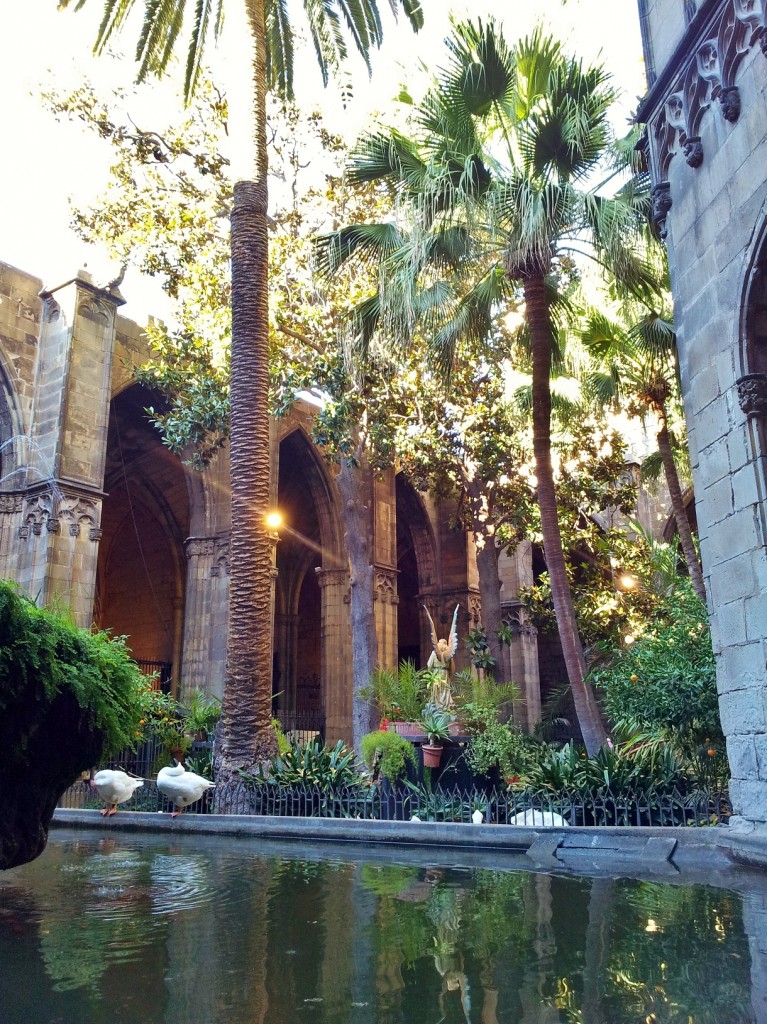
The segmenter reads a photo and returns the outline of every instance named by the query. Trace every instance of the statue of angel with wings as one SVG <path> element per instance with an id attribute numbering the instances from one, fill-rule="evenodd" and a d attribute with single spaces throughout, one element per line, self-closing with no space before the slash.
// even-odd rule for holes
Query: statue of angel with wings
<path id="1" fill-rule="evenodd" d="M 458 647 L 457 620 L 460 605 L 456 605 L 448 639 L 438 639 L 435 626 L 427 608 L 424 606 L 430 626 L 430 631 L 433 650 L 426 665 L 434 673 L 434 681 L 431 685 L 431 702 L 452 712 L 453 704 L 451 685 L 451 678 L 455 669 L 454 656 Z"/>

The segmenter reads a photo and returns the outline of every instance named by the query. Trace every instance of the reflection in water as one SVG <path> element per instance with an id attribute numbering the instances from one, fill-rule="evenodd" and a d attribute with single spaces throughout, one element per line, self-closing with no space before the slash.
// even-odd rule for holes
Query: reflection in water
<path id="1" fill-rule="evenodd" d="M 256 857 L 248 845 L 128 837 L 68 840 L 55 835 L 40 860 L 0 877 L 0 1018 L 4 1024 L 59 1021 L 83 1024 L 262 1024 L 408 1024 L 421 1021 L 466 1024 L 767 1024 L 763 1008 L 764 938 L 744 931 L 764 927 L 764 898 L 706 886 L 674 886 L 628 880 L 570 878 L 517 871 L 463 870 Z"/>

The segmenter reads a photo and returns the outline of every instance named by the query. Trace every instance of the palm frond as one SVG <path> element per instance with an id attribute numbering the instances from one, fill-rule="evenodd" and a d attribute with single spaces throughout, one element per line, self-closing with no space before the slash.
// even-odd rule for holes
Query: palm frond
<path id="1" fill-rule="evenodd" d="M 182 26 L 187 0 L 146 0 L 144 19 L 137 44 L 135 57 L 139 65 L 137 80 L 142 83 L 151 73 L 160 77 L 165 71 Z"/>
<path id="2" fill-rule="evenodd" d="M 267 79 L 270 89 L 274 90 L 280 97 L 291 102 L 294 97 L 293 87 L 294 65 L 294 38 L 288 10 L 288 0 L 269 0 L 266 10 L 266 53 Z"/>
<path id="3" fill-rule="evenodd" d="M 196 0 L 194 20 L 185 69 L 184 90 L 184 98 L 186 103 L 190 102 L 200 75 L 207 37 L 211 22 L 215 35 L 220 26 L 223 8 L 223 0 Z M 171 56 L 169 52 L 165 61 Z"/>
<path id="4" fill-rule="evenodd" d="M 352 153 L 347 171 L 349 180 L 354 184 L 378 181 L 387 181 L 395 186 L 404 186 L 416 193 L 425 179 L 427 171 L 426 165 L 419 155 L 417 144 L 396 131 L 387 134 L 381 133 L 365 135 L 359 140 Z"/>
<path id="5" fill-rule="evenodd" d="M 375 268 L 400 246 L 402 239 L 398 228 L 392 223 L 375 223 L 349 226 L 334 232 L 318 236 L 315 241 L 314 252 L 316 269 L 321 276 L 331 277 L 354 256 L 365 265 Z"/>
<path id="6" fill-rule="evenodd" d="M 424 24 L 424 18 L 423 9 L 420 0 L 390 0 L 390 6 L 396 18 L 400 3 L 414 31 L 420 30 Z"/>

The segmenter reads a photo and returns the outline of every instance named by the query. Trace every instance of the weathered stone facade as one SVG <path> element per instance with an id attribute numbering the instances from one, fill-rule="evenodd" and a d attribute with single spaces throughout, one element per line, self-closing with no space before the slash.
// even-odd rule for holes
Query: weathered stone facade
<path id="1" fill-rule="evenodd" d="M 16 579 L 30 594 L 70 604 L 78 620 L 126 635 L 136 658 L 168 669 L 170 686 L 182 695 L 194 689 L 221 694 L 225 669 L 230 519 L 228 455 L 224 450 L 202 474 L 190 469 L 164 447 L 143 410 L 157 398 L 133 383 L 131 367 L 147 359 L 146 343 L 141 328 L 116 314 L 122 296 L 96 286 L 85 271 L 58 289 L 41 292 L 41 281 L 0 263 L 0 576 Z M 299 403 L 288 417 L 272 423 L 275 457 L 272 488 L 287 525 L 275 539 L 274 690 L 284 718 L 323 723 L 327 739 L 351 738 L 351 641 L 349 625 L 349 575 L 333 473 L 310 439 L 313 407 Z M 401 473 L 391 472 L 369 482 L 373 513 L 379 659 L 392 667 L 404 656 L 425 665 L 431 646 L 424 606 L 446 631 L 455 604 L 461 605 L 461 633 L 482 621 L 472 538 L 451 528 L 452 506 L 417 493 Z M 540 712 L 536 633 L 524 622 L 514 602 L 520 584 L 531 579 L 530 546 L 522 546 L 514 559 L 501 559 L 502 599 L 519 624 L 511 645 L 515 676 L 526 694 L 525 723 L 533 725 Z"/>
<path id="2" fill-rule="evenodd" d="M 721 713 L 732 774 L 731 792 L 736 812 L 761 822 L 767 821 L 767 112 L 767 8 L 763 0 L 639 0 L 649 88 L 637 116 L 646 126 L 654 189 L 654 216 L 668 245 L 701 546 L 715 649 Z"/>

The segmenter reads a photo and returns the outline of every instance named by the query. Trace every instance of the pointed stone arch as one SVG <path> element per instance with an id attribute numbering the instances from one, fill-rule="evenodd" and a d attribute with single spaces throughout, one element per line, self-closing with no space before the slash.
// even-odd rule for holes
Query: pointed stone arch
<path id="1" fill-rule="evenodd" d="M 143 410 L 152 399 L 141 385 L 135 384 L 119 391 L 111 401 L 106 454 L 102 532 L 98 561 L 94 619 L 99 626 L 130 637 L 128 642 L 137 660 L 173 667 L 164 669 L 177 692 L 180 678 L 187 568 L 184 546 L 189 533 L 189 496 L 186 472 L 179 458 L 165 446 Z"/>
<path id="2" fill-rule="evenodd" d="M 348 585 L 348 571 L 335 489 L 326 467 L 302 423 L 288 423 L 280 438 L 277 480 L 277 506 L 283 520 L 276 549 L 276 569 L 273 686 L 276 710 L 284 726 L 298 738 L 307 739 L 316 733 L 326 733 L 326 726 L 332 722 L 332 729 L 344 731 L 348 699 L 343 690 L 346 685 L 343 624 L 348 617 L 343 601 Z M 330 588 L 327 583 L 332 580 L 339 585 Z"/>
<path id="3" fill-rule="evenodd" d="M 397 563 L 398 575 L 398 655 L 400 661 L 408 657 L 420 667 L 425 666 L 431 650 L 431 642 L 425 617 L 421 606 L 435 596 L 441 588 L 435 534 L 423 499 L 404 473 L 400 472 L 396 478 Z"/>
<path id="4" fill-rule="evenodd" d="M 737 403 L 746 419 L 746 431 L 743 445 L 733 437 L 731 461 L 734 478 L 738 477 L 741 483 L 738 493 L 746 498 L 746 504 L 754 507 L 755 515 L 761 534 L 761 544 L 767 547 L 767 201 L 762 207 L 758 223 L 745 252 L 739 324 L 738 353 L 740 375 L 736 381 Z M 745 474 L 753 475 L 748 488 L 744 489 L 742 484 Z"/>

